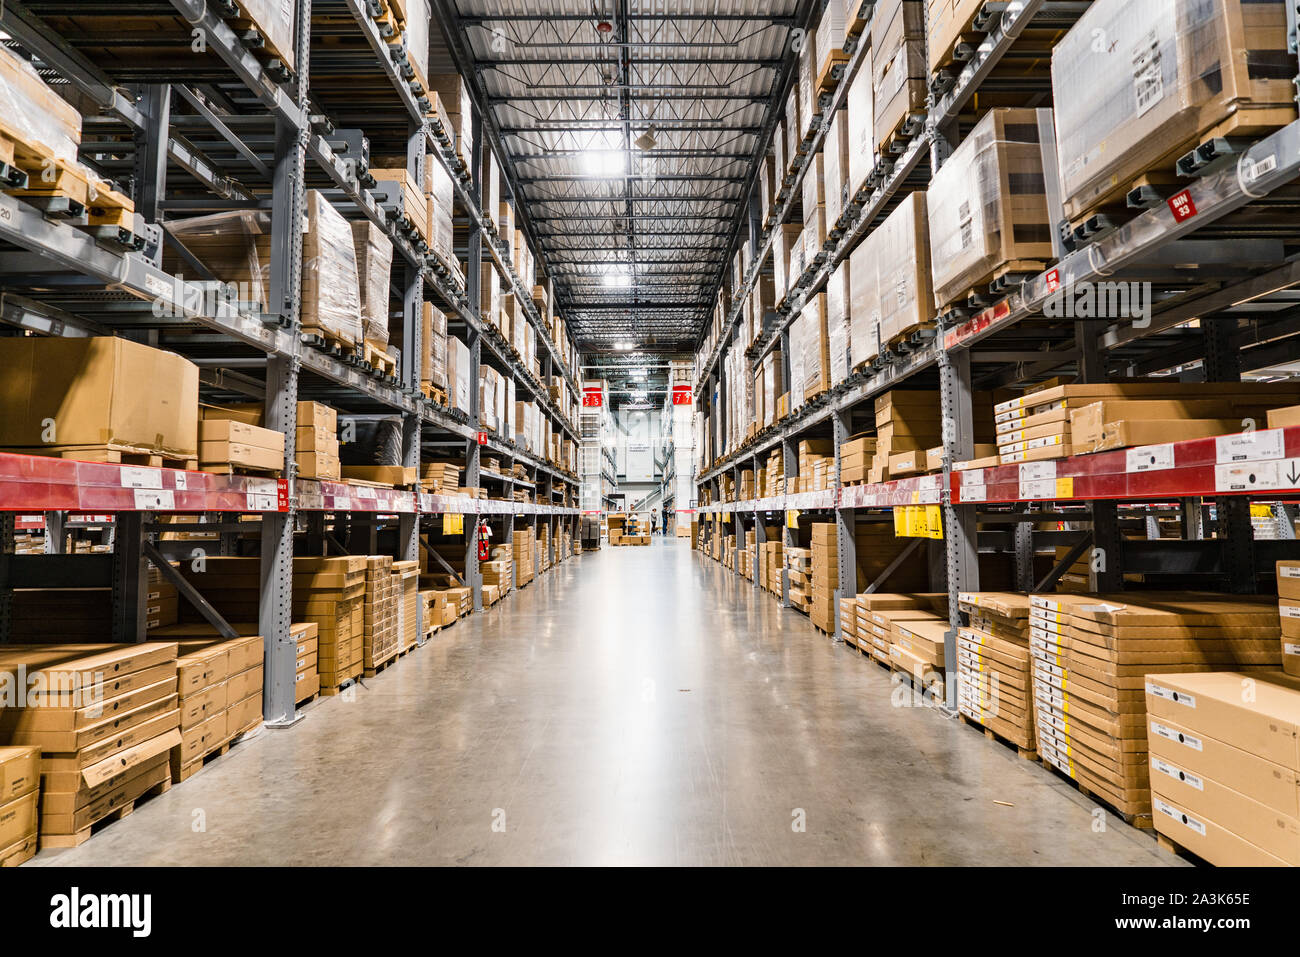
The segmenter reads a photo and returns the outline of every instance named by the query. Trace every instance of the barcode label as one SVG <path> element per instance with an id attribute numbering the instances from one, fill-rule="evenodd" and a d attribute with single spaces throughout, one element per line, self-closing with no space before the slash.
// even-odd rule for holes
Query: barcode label
<path id="1" fill-rule="evenodd" d="M 1161 55 L 1158 33 L 1153 29 L 1136 44 L 1132 58 L 1137 117 L 1142 117 L 1159 103 L 1163 98 L 1164 93 Z"/>

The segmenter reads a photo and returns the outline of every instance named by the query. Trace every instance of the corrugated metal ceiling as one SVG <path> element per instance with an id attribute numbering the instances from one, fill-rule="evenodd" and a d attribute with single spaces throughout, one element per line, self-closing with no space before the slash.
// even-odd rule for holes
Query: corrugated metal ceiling
<path id="1" fill-rule="evenodd" d="M 474 81 L 487 103 L 522 210 L 539 242 L 541 264 L 556 282 L 558 307 L 585 348 L 600 348 L 618 340 L 661 348 L 689 349 L 702 330 L 760 144 L 765 144 L 772 99 L 785 80 L 786 54 L 799 0 L 603 0 L 446 0 L 446 10 L 454 11 L 460 46 L 473 59 Z M 649 131 L 654 141 L 650 149 L 635 145 Z"/>

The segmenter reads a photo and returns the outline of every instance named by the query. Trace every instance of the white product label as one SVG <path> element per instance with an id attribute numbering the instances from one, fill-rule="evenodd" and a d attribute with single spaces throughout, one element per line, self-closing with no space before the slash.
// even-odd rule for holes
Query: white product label
<path id="1" fill-rule="evenodd" d="M 1151 721 L 1151 732 L 1171 742 L 1179 743 L 1197 751 L 1203 751 L 1203 745 L 1200 739 L 1174 730 L 1155 721 Z"/>
<path id="2" fill-rule="evenodd" d="M 1203 823 L 1161 800 L 1160 798 L 1153 795 L 1153 808 L 1157 811 L 1176 821 L 1182 823 L 1200 835 L 1205 836 L 1206 828 Z"/>
<path id="3" fill-rule="evenodd" d="M 1292 605 L 1279 605 L 1279 613 L 1281 617 L 1300 619 L 1300 606 Z"/>
<path id="4" fill-rule="evenodd" d="M 983 488 L 986 484 L 986 472 L 982 469 L 976 469 L 974 470 L 960 472 L 960 486 L 963 491 L 973 488 Z"/>
<path id="5" fill-rule="evenodd" d="M 960 501 L 965 502 L 983 502 L 987 501 L 987 487 L 982 485 L 965 486 L 960 491 Z"/>
<path id="6" fill-rule="evenodd" d="M 1216 437 L 1216 462 L 1222 464 L 1279 459 L 1285 456 L 1284 430 L 1280 429 L 1265 429 Z"/>
<path id="7" fill-rule="evenodd" d="M 1282 477 L 1284 472 L 1279 461 L 1258 462 L 1226 465 L 1217 465 L 1215 469 L 1215 490 L 1223 492 L 1246 492 L 1258 490 L 1269 490 L 1281 488 L 1283 484 Z"/>
<path id="8" fill-rule="evenodd" d="M 1284 578 L 1300 579 L 1300 566 L 1281 566 L 1277 569 L 1277 573 Z"/>
<path id="9" fill-rule="evenodd" d="M 173 291 L 173 282 L 165 278 L 146 273 L 144 277 L 144 285 L 147 291 L 156 296 L 163 297 L 169 297 Z"/>
<path id="10" fill-rule="evenodd" d="M 1147 693 L 1192 708 L 1196 708 L 1196 700 L 1195 696 L 1148 682 L 1146 686 Z"/>
<path id="11" fill-rule="evenodd" d="M 1191 773 L 1183 770 L 1153 755 L 1150 757 L 1152 769 L 1197 790 L 1204 790 L 1203 780 Z"/>
<path id="12" fill-rule="evenodd" d="M 133 493 L 135 509 L 140 510 L 169 510 L 175 508 L 174 493 L 170 490 L 140 489 L 136 488 Z"/>
<path id="13" fill-rule="evenodd" d="M 159 469 L 145 468 L 122 467 L 120 472 L 121 482 L 121 487 L 125 488 L 146 489 L 162 489 L 162 473 Z"/>
<path id="14" fill-rule="evenodd" d="M 1284 654 L 1291 656 L 1300 656 L 1300 644 L 1288 642 L 1283 643 Z"/>
<path id="15" fill-rule="evenodd" d="M 1055 478 L 1030 481 L 1021 481 L 1018 494 L 1019 499 L 1051 499 L 1056 497 L 1057 485 Z"/>
<path id="16" fill-rule="evenodd" d="M 1153 29 L 1139 40 L 1133 48 L 1131 56 L 1133 70 L 1136 113 L 1137 117 L 1142 117 L 1162 100 L 1164 93 L 1160 44 L 1158 32 Z"/>
<path id="17" fill-rule="evenodd" d="M 174 482 L 176 490 L 184 491 L 188 489 L 188 478 L 185 472 L 177 470 L 174 475 Z"/>
<path id="18" fill-rule="evenodd" d="M 1245 184 L 1251 184 L 1276 169 L 1278 164 L 1276 155 L 1270 155 L 1248 166 L 1243 172 L 1242 179 Z"/>
<path id="19" fill-rule="evenodd" d="M 1130 473 L 1172 469 L 1174 465 L 1174 448 L 1172 444 L 1165 444 L 1133 448 L 1126 452 L 1126 471 Z"/>
<path id="20" fill-rule="evenodd" d="M 1026 463 L 1019 465 L 1019 478 L 1021 483 L 1040 481 L 1049 479 L 1054 480 L 1057 476 L 1057 462 L 1053 460 L 1038 462 Z"/>
<path id="21" fill-rule="evenodd" d="M 277 508 L 277 497 L 274 493 L 254 492 L 247 492 L 246 496 L 247 508 L 251 511 L 275 511 Z"/>

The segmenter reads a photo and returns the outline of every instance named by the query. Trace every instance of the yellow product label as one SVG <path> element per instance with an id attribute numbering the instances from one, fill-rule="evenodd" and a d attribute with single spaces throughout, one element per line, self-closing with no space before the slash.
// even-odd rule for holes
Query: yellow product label
<path id="1" fill-rule="evenodd" d="M 787 528 L 796 529 L 798 528 L 799 510 L 786 510 L 786 524 Z"/>
<path id="2" fill-rule="evenodd" d="M 1073 477 L 1065 477 L 1056 479 L 1056 496 L 1058 499 L 1063 498 L 1072 498 L 1074 494 L 1073 485 Z"/>

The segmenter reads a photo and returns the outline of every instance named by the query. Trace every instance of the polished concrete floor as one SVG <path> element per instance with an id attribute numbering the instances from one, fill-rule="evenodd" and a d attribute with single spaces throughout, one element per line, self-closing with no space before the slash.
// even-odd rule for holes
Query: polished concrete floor
<path id="1" fill-rule="evenodd" d="M 1134 831 L 1043 770 L 934 710 L 893 706 L 887 672 L 816 633 L 805 617 L 787 610 L 679 541 L 659 539 L 650 548 L 609 548 L 574 559 L 486 613 L 456 624 L 361 688 L 354 699 L 321 699 L 293 729 L 264 732 L 75 850 L 42 853 L 34 863 L 105 865 L 551 864 L 866 865 L 1170 864 L 1149 835 Z"/>

